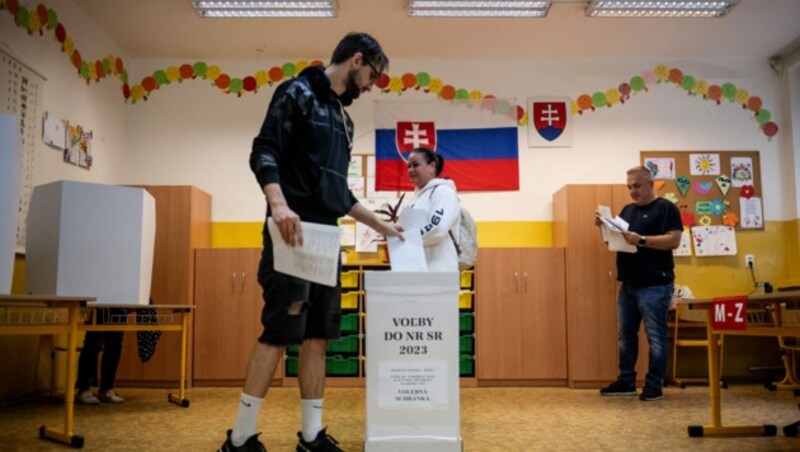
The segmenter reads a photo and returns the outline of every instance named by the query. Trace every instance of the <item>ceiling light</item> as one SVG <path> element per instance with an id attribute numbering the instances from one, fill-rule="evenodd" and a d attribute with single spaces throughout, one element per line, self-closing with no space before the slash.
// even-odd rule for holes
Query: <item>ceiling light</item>
<path id="1" fill-rule="evenodd" d="M 695 0 L 672 1 L 662 0 L 591 0 L 586 10 L 586 15 L 592 17 L 635 17 L 708 18 L 722 17 L 732 10 L 741 0 L 719 0 L 715 1 Z"/>
<path id="2" fill-rule="evenodd" d="M 256 17 L 337 17 L 336 0 L 320 1 L 293 1 L 289 0 L 281 1 L 190 1 L 200 17 L 209 18 Z"/>
<path id="3" fill-rule="evenodd" d="M 436 1 L 410 0 L 408 4 L 408 15 L 414 17 L 546 17 L 552 0 L 509 0 L 505 1 L 497 0 L 440 0 Z"/>

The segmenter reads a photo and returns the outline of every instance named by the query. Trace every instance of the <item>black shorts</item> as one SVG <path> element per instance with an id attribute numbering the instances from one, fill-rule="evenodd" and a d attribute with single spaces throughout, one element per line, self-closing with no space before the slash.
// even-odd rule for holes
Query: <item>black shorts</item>
<path id="1" fill-rule="evenodd" d="M 306 339 L 338 339 L 341 334 L 341 287 L 337 278 L 337 287 L 325 286 L 278 272 L 274 268 L 272 242 L 265 224 L 264 239 L 264 246 L 259 267 L 258 278 L 263 290 L 262 294 L 264 302 L 261 319 L 264 330 L 257 341 L 272 345 L 282 345 L 297 344 Z M 288 311 L 291 304 L 297 301 L 305 302 L 299 315 L 289 315 Z"/>

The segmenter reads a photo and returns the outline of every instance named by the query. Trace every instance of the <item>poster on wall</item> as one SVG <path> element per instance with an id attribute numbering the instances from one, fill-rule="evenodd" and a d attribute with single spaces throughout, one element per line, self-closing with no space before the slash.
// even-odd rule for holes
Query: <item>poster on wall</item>
<path id="1" fill-rule="evenodd" d="M 690 174 L 694 176 L 718 175 L 720 174 L 720 158 L 719 154 L 713 153 L 702 153 L 698 154 L 690 154 Z"/>
<path id="2" fill-rule="evenodd" d="M 34 160 L 40 124 L 39 119 L 39 111 L 42 100 L 43 87 L 46 80 L 43 76 L 0 47 L 0 110 L 16 117 L 21 145 L 22 155 L 22 169 L 21 173 L 16 234 L 16 252 L 24 255 L 26 242 L 26 226 L 28 210 L 33 189 L 34 171 Z"/>
<path id="3" fill-rule="evenodd" d="M 751 229 L 763 228 L 763 218 L 761 198 L 759 197 L 751 197 L 747 198 L 743 197 L 739 200 L 740 209 L 741 225 L 742 228 Z"/>
<path id="4" fill-rule="evenodd" d="M 654 179 L 659 180 L 671 180 L 675 179 L 675 158 L 645 158 L 644 166 L 650 169 Z"/>
<path id="5" fill-rule="evenodd" d="M 699 257 L 712 256 L 731 256 L 737 254 L 736 238 L 734 228 L 727 226 L 718 226 L 710 225 L 708 226 L 695 226 L 691 228 L 694 247 L 695 255 Z"/>
<path id="6" fill-rule="evenodd" d="M 43 142 L 49 146 L 62 151 L 66 146 L 66 123 L 64 120 L 49 118 L 46 112 L 43 121 Z"/>
<path id="7" fill-rule="evenodd" d="M 679 246 L 673 250 L 673 256 L 677 257 L 681 257 L 692 256 L 692 244 L 691 246 L 692 238 L 691 231 L 689 227 L 684 226 L 681 236 L 681 240 Z"/>
<path id="8" fill-rule="evenodd" d="M 753 163 L 751 158 L 743 157 L 732 157 L 730 162 L 732 175 L 731 182 L 734 187 L 740 188 L 746 185 L 753 185 L 754 174 L 753 169 Z"/>
<path id="9" fill-rule="evenodd" d="M 69 124 L 67 126 L 67 145 L 64 150 L 64 161 L 90 170 L 93 163 L 92 140 L 93 132 L 84 130 L 82 126 Z"/>
<path id="10" fill-rule="evenodd" d="M 533 97 L 528 99 L 528 109 L 529 113 L 528 124 L 528 147 L 572 147 L 572 124 L 570 120 L 570 107 L 571 101 L 569 97 L 558 96 L 554 97 Z"/>

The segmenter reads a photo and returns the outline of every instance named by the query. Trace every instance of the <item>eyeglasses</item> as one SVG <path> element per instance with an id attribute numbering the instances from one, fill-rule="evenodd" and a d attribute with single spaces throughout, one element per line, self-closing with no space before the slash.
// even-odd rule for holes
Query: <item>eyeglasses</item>
<path id="1" fill-rule="evenodd" d="M 374 84 L 377 81 L 381 74 L 381 72 L 377 70 L 377 69 L 369 60 L 365 59 L 362 60 L 371 68 L 371 71 L 369 79 L 370 84 Z"/>

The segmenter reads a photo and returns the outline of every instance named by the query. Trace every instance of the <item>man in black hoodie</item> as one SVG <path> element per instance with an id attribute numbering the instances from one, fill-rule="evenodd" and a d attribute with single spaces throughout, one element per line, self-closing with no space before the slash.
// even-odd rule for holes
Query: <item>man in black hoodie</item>
<path id="1" fill-rule="evenodd" d="M 335 225 L 341 216 L 348 215 L 386 236 L 401 236 L 402 228 L 381 220 L 354 197 L 347 185 L 347 171 L 353 144 L 353 123 L 344 108 L 370 88 L 388 67 L 388 59 L 375 39 L 366 33 L 350 33 L 341 40 L 333 53 L 329 67 L 314 66 L 304 69 L 297 78 L 284 82 L 276 89 L 260 131 L 253 143 L 249 164 L 267 200 L 267 218 L 272 217 L 285 243 L 292 246 L 304 243 L 301 221 Z M 321 285 L 274 271 L 273 246 L 265 221 L 263 232 L 264 247 L 259 268 L 259 277 L 265 303 L 262 313 L 263 332 L 251 353 L 235 426 L 229 431 L 220 451 L 264 451 L 256 430 L 257 417 L 277 365 L 288 344 L 301 343 L 298 372 L 302 403 L 303 425 L 298 437 L 297 451 L 340 451 L 336 441 L 322 426 L 322 405 L 325 382 L 327 340 L 340 338 L 340 288 Z"/>

